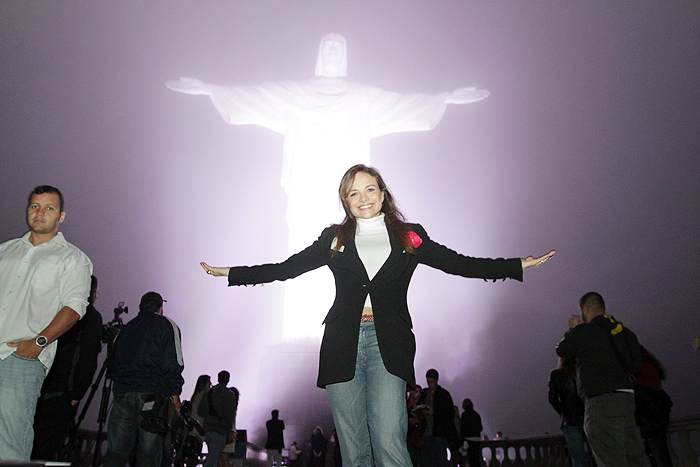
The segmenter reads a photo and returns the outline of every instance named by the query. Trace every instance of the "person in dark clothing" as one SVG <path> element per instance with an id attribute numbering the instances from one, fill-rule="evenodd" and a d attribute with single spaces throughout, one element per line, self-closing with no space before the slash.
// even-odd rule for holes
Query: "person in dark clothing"
<path id="1" fill-rule="evenodd" d="M 425 416 L 425 406 L 420 406 L 419 401 L 422 391 L 422 387 L 416 383 L 413 389 L 408 392 L 406 404 L 408 416 L 407 445 L 413 467 L 419 467 L 420 463 L 423 433 L 426 425 Z"/>
<path id="2" fill-rule="evenodd" d="M 557 368 L 551 371 L 548 385 L 549 387 L 548 394 L 549 402 L 561 417 L 561 429 L 564 434 L 567 446 L 573 467 L 586 467 L 584 423 L 584 403 L 578 394 L 575 378 L 575 358 L 565 359 L 559 358 L 559 363 Z"/>
<path id="3" fill-rule="evenodd" d="M 317 426 L 314 430 L 310 441 L 311 449 L 311 453 L 309 457 L 309 467 L 323 467 L 325 466 L 327 451 L 328 440 L 325 436 L 321 427 Z"/>
<path id="4" fill-rule="evenodd" d="M 672 403 L 669 398 L 668 410 L 663 417 L 657 417 L 660 426 L 653 432 L 648 432 L 642 431 L 646 450 L 651 459 L 652 464 L 656 467 L 672 467 L 672 462 L 668 446 L 667 433 L 670 414 L 670 410 Z M 643 346 L 641 346 L 642 354 L 642 367 L 641 371 L 635 378 L 637 383 L 661 392 L 662 388 L 662 382 L 666 377 L 666 372 L 658 358 Z"/>
<path id="5" fill-rule="evenodd" d="M 334 429 L 332 434 L 330 440 L 333 445 L 333 451 L 332 455 L 333 459 L 334 467 L 342 467 L 342 456 L 341 452 L 340 443 L 338 437 L 337 429 Z"/>
<path id="6" fill-rule="evenodd" d="M 450 392 L 438 385 L 439 375 L 437 370 L 431 369 L 426 372 L 426 379 L 428 387 L 422 390 L 419 404 L 427 405 L 426 414 L 426 426 L 423 437 L 422 456 L 423 465 L 430 467 L 449 467 L 449 462 L 447 458 L 447 450 L 450 444 L 457 441 L 457 432 L 454 420 L 454 405 Z"/>
<path id="7" fill-rule="evenodd" d="M 123 326 L 115 341 L 110 366 L 113 382 L 114 400 L 108 423 L 108 445 L 104 467 L 125 467 L 135 445 L 139 467 L 151 466 L 160 467 L 163 450 L 163 439 L 160 434 L 147 431 L 140 427 L 144 405 L 147 400 L 160 396 L 167 401 L 172 401 L 176 410 L 180 410 L 180 396 L 184 380 L 181 374 L 184 368 L 180 341 L 181 337 L 180 330 L 174 322 L 162 315 L 164 299 L 157 292 L 147 292 L 141 299 L 138 316 Z"/>
<path id="8" fill-rule="evenodd" d="M 273 461 L 276 466 L 280 466 L 282 462 L 282 457 L 281 453 L 284 446 L 283 432 L 285 428 L 284 421 L 279 419 L 279 411 L 276 409 L 271 412 L 272 418 L 266 422 L 267 436 L 265 447 L 267 451 L 267 467 L 273 466 Z"/>
<path id="9" fill-rule="evenodd" d="M 55 460 L 71 430 L 79 404 L 90 385 L 97 367 L 97 359 L 101 349 L 102 315 L 93 307 L 97 297 L 98 281 L 94 274 L 91 278 L 91 288 L 85 315 L 67 332 L 58 339 L 57 353 L 52 366 L 43 384 L 34 420 L 34 441 L 31 458 L 38 460 Z"/>
<path id="10" fill-rule="evenodd" d="M 641 370 L 641 351 L 636 335 L 611 316 L 606 314 L 605 303 L 601 295 L 595 292 L 583 294 L 579 302 L 581 316 L 573 315 L 569 318 L 569 330 L 557 346 L 557 354 L 563 358 L 576 358 L 578 392 L 585 403 L 584 430 L 598 467 L 650 467 L 639 429 L 635 420 L 635 397 L 631 377 Z"/>
<path id="11" fill-rule="evenodd" d="M 210 389 L 203 397 L 199 405 L 198 413 L 204 420 L 203 426 L 208 453 L 204 463 L 204 467 L 215 467 L 220 455 L 226 445 L 229 433 L 233 430 L 237 406 L 237 395 L 227 387 L 230 377 L 229 371 L 221 371 L 218 375 L 218 384 Z"/>
<path id="12" fill-rule="evenodd" d="M 323 322 L 325 328 L 320 350 L 317 386 L 326 389 L 340 442 L 344 464 L 349 466 L 390 465 L 412 467 L 406 441 L 408 423 L 405 402 L 406 387 L 415 385 L 414 359 L 416 347 L 407 300 L 408 286 L 419 263 L 455 275 L 488 279 L 507 278 L 522 280 L 523 270 L 541 266 L 555 254 L 554 250 L 538 258 L 485 259 L 464 256 L 432 240 L 421 224 L 406 223 L 379 171 L 359 163 L 347 170 L 341 179 L 338 194 L 346 215 L 341 223 L 324 229 L 318 239 L 308 247 L 282 262 L 254 266 L 214 267 L 202 262 L 204 271 L 214 277 L 227 277 L 229 286 L 260 284 L 288 280 L 326 265 L 334 275 L 336 299 Z"/>
<path id="13" fill-rule="evenodd" d="M 469 398 L 462 400 L 462 407 L 463 411 L 460 420 L 460 428 L 459 432 L 461 443 L 467 442 L 468 444 L 466 456 L 469 467 L 479 467 L 481 458 L 480 439 L 481 433 L 483 429 L 482 421 L 480 416 L 474 409 L 473 402 Z"/>

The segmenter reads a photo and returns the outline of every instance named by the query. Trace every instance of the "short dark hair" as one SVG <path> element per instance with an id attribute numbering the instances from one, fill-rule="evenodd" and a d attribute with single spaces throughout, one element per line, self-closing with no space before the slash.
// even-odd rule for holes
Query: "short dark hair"
<path id="1" fill-rule="evenodd" d="M 605 303 L 603 297 L 599 293 L 595 292 L 588 292 L 582 296 L 579 302 L 579 308 L 583 309 L 584 306 L 592 309 L 593 310 L 598 310 L 605 311 Z"/>
<path id="2" fill-rule="evenodd" d="M 275 418 L 277 418 L 279 414 L 279 410 L 275 409 L 271 411 L 271 415 Z"/>
<path id="3" fill-rule="evenodd" d="M 227 370 L 223 370 L 219 372 L 217 377 L 219 384 L 224 384 L 224 385 L 228 383 L 230 379 L 230 374 Z"/>
<path id="4" fill-rule="evenodd" d="M 64 212 L 64 199 L 63 195 L 59 189 L 52 186 L 46 185 L 39 185 L 41 186 L 36 186 L 29 196 L 27 205 L 31 204 L 31 200 L 32 196 L 41 194 L 54 193 L 58 195 L 59 199 L 59 206 L 60 212 Z"/>
<path id="5" fill-rule="evenodd" d="M 426 378 L 430 378 L 438 380 L 439 378 L 439 374 L 437 370 L 435 369 L 429 369 L 426 373 Z"/>
<path id="6" fill-rule="evenodd" d="M 162 297 L 159 293 L 151 291 L 152 292 L 148 292 L 142 296 L 139 306 L 139 312 L 147 308 L 152 308 L 159 309 L 162 305 L 164 301 Z"/>

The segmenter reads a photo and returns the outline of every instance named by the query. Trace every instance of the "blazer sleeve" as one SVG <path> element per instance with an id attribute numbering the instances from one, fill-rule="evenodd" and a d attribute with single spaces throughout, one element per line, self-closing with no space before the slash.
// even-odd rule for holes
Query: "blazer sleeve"
<path id="1" fill-rule="evenodd" d="M 331 251 L 330 246 L 336 232 L 331 228 L 326 228 L 315 242 L 305 249 L 282 262 L 252 266 L 230 267 L 228 278 L 229 286 L 269 283 L 277 280 L 282 281 L 293 278 L 327 264 L 330 258 Z"/>
<path id="2" fill-rule="evenodd" d="M 414 224 L 415 233 L 423 240 L 416 250 L 418 262 L 443 271 L 447 273 L 464 277 L 490 279 L 502 279 L 509 278 L 521 281 L 523 276 L 522 264 L 520 258 L 503 259 L 477 258 L 466 256 L 456 252 L 430 239 L 426 231 L 418 224 Z"/>

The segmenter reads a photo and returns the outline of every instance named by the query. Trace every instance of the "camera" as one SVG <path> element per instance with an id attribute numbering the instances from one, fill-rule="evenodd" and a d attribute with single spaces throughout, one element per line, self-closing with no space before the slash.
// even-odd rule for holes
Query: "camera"
<path id="1" fill-rule="evenodd" d="M 192 416 L 192 406 L 190 401 L 183 401 L 180 412 L 176 412 L 172 420 L 170 433 L 166 436 L 165 443 L 165 449 L 166 455 L 174 459 L 188 459 L 197 458 L 201 455 L 202 447 L 202 443 L 201 439 L 204 435 L 204 431 L 198 422 Z M 199 436 L 192 434 L 195 430 Z"/>
<path id="2" fill-rule="evenodd" d="M 113 320 L 103 325 L 101 341 L 107 344 L 112 344 L 116 338 L 120 331 L 123 325 L 123 321 L 119 316 L 124 313 L 128 313 L 128 307 L 124 307 L 124 302 L 122 301 L 118 303 L 116 308 L 114 308 L 114 316 Z"/>

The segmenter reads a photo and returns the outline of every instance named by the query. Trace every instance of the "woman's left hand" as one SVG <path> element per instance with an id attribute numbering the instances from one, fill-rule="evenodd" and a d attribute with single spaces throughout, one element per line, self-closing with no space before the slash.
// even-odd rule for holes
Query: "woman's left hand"
<path id="1" fill-rule="evenodd" d="M 540 265 L 544 264 L 548 260 L 555 254 L 555 250 L 551 250 L 550 252 L 538 258 L 534 258 L 533 256 L 529 256 L 525 259 L 521 259 L 522 268 L 523 270 L 529 268 L 542 266 Z"/>
<path id="2" fill-rule="evenodd" d="M 201 262 L 200 264 L 205 271 L 210 275 L 215 276 L 228 276 L 229 270 L 230 268 L 224 267 L 226 268 L 220 267 L 212 267 L 205 263 L 206 262 Z"/>

